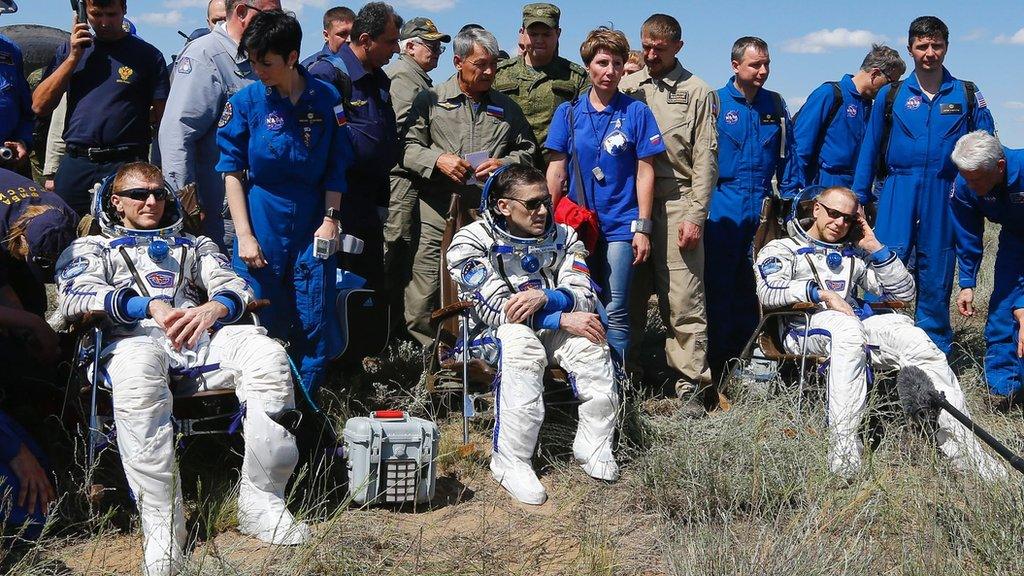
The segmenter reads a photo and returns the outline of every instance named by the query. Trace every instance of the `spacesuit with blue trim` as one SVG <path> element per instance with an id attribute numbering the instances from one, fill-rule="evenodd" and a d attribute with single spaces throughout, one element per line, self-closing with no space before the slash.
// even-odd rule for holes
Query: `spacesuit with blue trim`
<path id="1" fill-rule="evenodd" d="M 760 249 L 755 266 L 758 299 L 765 309 L 769 310 L 804 302 L 819 304 L 806 327 L 802 318 L 786 323 L 784 345 L 790 353 L 799 354 L 805 347 L 808 354 L 828 357 L 827 398 L 830 436 L 829 465 L 834 474 L 850 478 L 860 469 L 862 449 L 857 433 L 865 410 L 870 367 L 889 369 L 916 366 L 927 374 L 937 390 L 945 395 L 951 404 L 963 412 L 969 414 L 961 388 L 944 355 L 921 328 L 915 326 L 911 318 L 901 314 L 872 314 L 856 296 L 857 288 L 889 300 L 909 300 L 915 295 L 915 282 L 895 252 L 883 247 L 869 255 L 847 244 L 828 244 L 814 240 L 797 228 L 790 219 L 791 237 L 773 240 Z M 969 430 L 943 411 L 939 416 L 936 438 L 943 452 L 961 469 L 977 471 L 985 479 L 1002 477 L 1006 473 L 980 446 Z M 821 299 L 824 290 L 838 294 L 857 314 L 852 315 L 826 308 Z"/>
<path id="2" fill-rule="evenodd" d="M 598 344 L 559 327 L 562 313 L 581 312 L 596 313 L 597 302 L 586 262 L 587 250 L 572 228 L 549 221 L 546 232 L 536 239 L 511 236 L 487 204 L 490 182 L 484 191 L 481 211 L 485 217 L 457 231 L 447 252 L 448 270 L 458 285 L 460 298 L 476 304 L 470 312 L 471 342 L 482 344 L 489 361 L 498 356 L 499 374 L 496 389 L 496 421 L 493 434 L 493 451 L 490 467 L 494 478 L 522 503 L 542 504 L 547 496 L 530 463 L 544 416 L 543 373 L 550 361 L 568 371 L 575 395 L 580 399 L 578 428 L 572 448 L 577 461 L 590 476 L 604 480 L 617 480 L 618 467 L 611 452 L 618 398 L 607 341 Z M 544 290 L 548 303 L 523 323 L 508 323 L 504 307 L 515 293 L 533 289 Z"/>
<path id="3" fill-rule="evenodd" d="M 112 390 L 118 449 L 142 522 L 145 552 L 145 574 L 176 574 L 186 537 L 180 488 L 174 457 L 174 432 L 172 421 L 172 394 L 200 390 L 233 388 L 244 407 L 244 452 L 239 499 L 239 529 L 270 543 L 296 544 L 309 539 L 308 527 L 294 520 L 285 505 L 284 490 L 299 457 L 294 436 L 273 419 L 294 408 L 292 381 L 286 351 L 259 326 L 236 324 L 253 298 L 251 287 L 232 271 L 230 262 L 211 239 L 183 234 L 169 195 L 162 224 L 171 219 L 172 225 L 154 230 L 132 230 L 115 223 L 116 215 L 109 212 L 109 186 L 95 194 L 94 213 L 101 223 L 103 234 L 79 238 L 61 255 L 56 266 L 61 315 L 71 321 L 90 311 L 105 311 L 113 325 L 106 332 L 102 371 Z M 228 311 L 213 334 L 204 333 L 195 346 L 175 349 L 163 329 L 148 313 L 152 299 L 162 299 L 176 309 L 187 309 L 211 300 L 222 303 Z"/>

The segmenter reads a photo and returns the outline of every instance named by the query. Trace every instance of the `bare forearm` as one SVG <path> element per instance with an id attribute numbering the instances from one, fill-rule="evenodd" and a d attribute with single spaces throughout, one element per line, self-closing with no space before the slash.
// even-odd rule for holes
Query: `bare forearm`
<path id="1" fill-rule="evenodd" d="M 639 210 L 639 218 L 644 219 L 650 219 L 652 212 L 654 193 L 654 183 L 655 177 L 652 159 L 642 159 L 638 162 L 637 175 L 637 198 Z"/>
<path id="2" fill-rule="evenodd" d="M 32 110 L 38 116 L 45 116 L 51 113 L 57 106 L 68 87 L 73 70 L 77 63 L 67 59 L 46 79 L 39 84 L 33 93 L 32 104 Z"/>
<path id="3" fill-rule="evenodd" d="M 241 236 L 248 236 L 253 234 L 248 212 L 247 201 L 244 190 L 243 176 L 243 172 L 232 172 L 225 175 L 225 191 L 229 209 L 235 229 L 236 235 Z"/>
<path id="4" fill-rule="evenodd" d="M 547 171 L 546 176 L 548 191 L 552 198 L 553 205 L 557 205 L 564 189 L 567 177 L 565 155 L 558 153 L 551 153 L 550 160 Z"/>

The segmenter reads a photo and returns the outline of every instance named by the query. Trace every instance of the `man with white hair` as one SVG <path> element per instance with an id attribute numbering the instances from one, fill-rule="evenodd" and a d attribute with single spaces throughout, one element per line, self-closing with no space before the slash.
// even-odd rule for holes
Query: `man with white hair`
<path id="1" fill-rule="evenodd" d="M 805 352 L 828 357 L 827 395 L 830 444 L 828 463 L 833 473 L 848 479 L 856 476 L 861 464 L 861 444 L 858 433 L 865 408 L 871 367 L 892 369 L 918 366 L 953 406 L 968 415 L 965 397 L 943 354 L 921 328 L 916 327 L 910 317 L 900 314 L 874 314 L 856 296 L 859 289 L 888 299 L 909 300 L 915 293 L 915 281 L 895 253 L 880 243 L 859 211 L 858 199 L 849 188 L 831 187 L 807 202 L 813 202 L 809 226 L 796 218 L 789 219 L 790 237 L 770 241 L 758 254 L 755 270 L 758 297 L 763 307 L 769 310 L 807 301 L 818 305 L 806 326 L 802 317 L 786 322 L 784 346 L 791 353 Z M 975 472 L 988 481 L 1006 476 L 1005 470 L 982 449 L 969 430 L 944 411 L 938 417 L 937 443 L 957 468 Z"/>
<path id="2" fill-rule="evenodd" d="M 954 182 L 950 203 L 956 243 L 960 291 L 956 301 L 959 313 L 966 317 L 974 316 L 973 304 L 978 272 L 982 258 L 985 219 L 1000 224 L 999 244 L 995 262 L 995 280 L 989 302 L 985 333 L 986 342 L 985 373 L 995 408 L 1003 410 L 1020 401 L 1024 376 L 1020 360 L 1024 355 L 1024 343 L 1019 332 L 1024 324 L 1024 292 L 1018 288 L 1024 269 L 1024 152 L 1003 147 L 997 137 L 981 129 L 965 135 L 958 140 L 950 157 L 960 173 Z"/>
<path id="3" fill-rule="evenodd" d="M 537 148 L 530 127 L 520 107 L 509 97 L 492 88 L 497 68 L 499 48 L 494 35 L 480 27 L 462 30 L 453 40 L 456 75 L 438 87 L 419 93 L 413 101 L 406 133 L 403 166 L 422 181 L 420 192 L 420 227 L 410 283 L 406 291 L 405 312 L 408 330 L 421 342 L 430 343 L 433 337 L 429 322 L 430 313 L 437 305 L 441 243 L 452 194 L 459 194 L 464 210 L 479 205 L 482 184 L 492 172 L 507 164 L 533 164 Z"/>
<path id="4" fill-rule="evenodd" d="M 404 23 L 400 35 L 400 56 L 383 70 L 391 81 L 390 94 L 396 117 L 399 138 L 403 139 L 413 99 L 419 93 L 427 90 L 433 86 L 429 73 L 437 67 L 439 58 L 451 40 L 451 36 L 440 32 L 432 20 L 422 17 L 416 17 Z M 391 191 L 388 216 L 384 232 L 386 273 L 392 284 L 392 317 L 398 316 L 398 322 L 404 326 L 404 318 L 395 312 L 405 309 L 401 305 L 403 292 L 409 280 L 412 263 L 413 229 L 419 223 L 418 188 L 413 176 L 399 164 L 392 169 L 390 179 Z"/>

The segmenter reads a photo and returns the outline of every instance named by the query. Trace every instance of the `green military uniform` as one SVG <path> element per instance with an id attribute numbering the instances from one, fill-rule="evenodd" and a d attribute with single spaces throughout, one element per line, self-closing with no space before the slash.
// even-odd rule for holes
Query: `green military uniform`
<path id="1" fill-rule="evenodd" d="M 511 98 L 519 105 L 530 124 L 536 141 L 543 151 L 554 110 L 563 102 L 571 101 L 586 91 L 589 86 L 588 72 L 581 66 L 557 55 L 548 64 L 537 67 L 528 64 L 523 55 L 500 62 L 495 78 L 493 88 Z M 532 3 L 524 6 L 522 27 L 524 31 L 536 23 L 554 29 L 559 29 L 560 10 L 551 3 Z M 542 164 L 540 155 L 537 164 Z"/>
<path id="2" fill-rule="evenodd" d="M 634 338 L 642 335 L 646 321 L 648 300 L 652 290 L 658 296 L 660 316 L 666 329 L 666 358 L 668 365 L 682 375 L 676 386 L 676 392 L 682 394 L 710 382 L 711 378 L 706 359 L 706 318 L 703 277 L 704 265 L 703 237 L 694 249 L 684 251 L 677 246 L 679 227 L 684 220 L 703 227 L 707 217 L 710 197 L 718 176 L 716 115 L 718 107 L 716 94 L 705 82 L 682 67 L 677 60 L 673 69 L 660 79 L 651 78 L 648 67 L 623 78 L 620 84 L 620 91 L 648 104 L 658 122 L 667 151 L 654 159 L 655 195 L 652 212 L 651 256 L 646 262 L 636 267 L 631 292 L 630 314 Z M 638 342 L 633 344 L 632 350 L 639 350 Z"/>
<path id="3" fill-rule="evenodd" d="M 410 277 L 413 231 L 418 196 L 413 177 L 398 163 L 390 173 L 391 191 L 388 218 L 384 229 L 385 249 L 385 267 L 392 286 L 404 288 Z M 390 94 L 396 117 L 400 137 L 404 139 L 404 133 L 414 97 L 432 87 L 432 80 L 417 62 L 409 55 L 404 54 L 383 69 L 391 81 Z"/>
<path id="4" fill-rule="evenodd" d="M 492 89 L 474 103 L 460 90 L 457 75 L 437 87 L 420 93 L 414 99 L 408 117 L 403 164 L 408 171 L 419 177 L 420 230 L 412 270 L 412 278 L 405 292 L 405 316 L 410 333 L 423 344 L 429 344 L 433 338 L 429 324 L 430 313 L 436 307 L 439 288 L 441 243 L 452 194 L 461 194 L 463 208 L 479 206 L 482 184 L 457 184 L 435 168 L 437 160 L 442 154 L 451 153 L 465 158 L 470 153 L 486 151 L 488 157 L 499 159 L 504 163 L 532 164 L 537 150 L 529 125 L 518 105 L 508 97 Z"/>
<path id="5" fill-rule="evenodd" d="M 499 63 L 493 88 L 513 99 L 521 108 L 529 123 L 538 144 L 543 147 L 555 109 L 563 102 L 571 101 L 586 91 L 589 86 L 588 74 L 582 66 L 558 56 L 545 66 L 535 68 L 527 64 L 522 55 Z"/>

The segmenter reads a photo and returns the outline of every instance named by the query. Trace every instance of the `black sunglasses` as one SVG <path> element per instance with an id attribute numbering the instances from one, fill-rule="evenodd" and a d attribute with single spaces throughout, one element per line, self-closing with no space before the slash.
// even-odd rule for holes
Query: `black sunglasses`
<path id="1" fill-rule="evenodd" d="M 523 200 L 518 198 L 510 197 L 506 198 L 509 200 L 513 200 L 521 204 L 529 211 L 536 211 L 542 206 L 547 207 L 550 211 L 552 199 L 550 195 L 544 197 L 527 200 Z"/>
<path id="2" fill-rule="evenodd" d="M 155 200 L 160 201 L 166 200 L 168 193 L 165 188 L 161 188 L 153 190 L 144 188 L 134 188 L 115 193 L 115 195 L 130 198 L 137 201 L 147 201 L 150 195 L 154 196 Z"/>
<path id="3" fill-rule="evenodd" d="M 841 218 L 847 225 L 851 225 L 858 220 L 858 214 L 847 214 L 829 207 L 818 201 L 818 205 L 824 209 L 829 218 L 834 219 Z"/>

